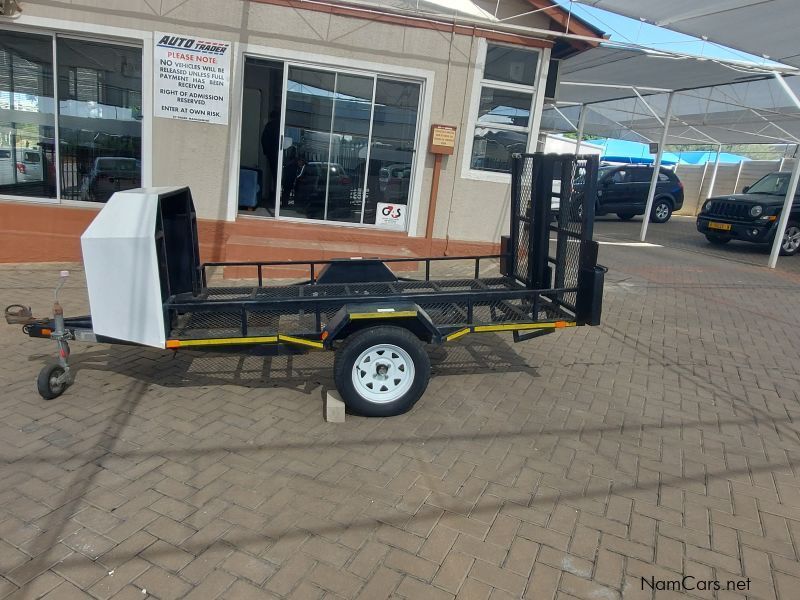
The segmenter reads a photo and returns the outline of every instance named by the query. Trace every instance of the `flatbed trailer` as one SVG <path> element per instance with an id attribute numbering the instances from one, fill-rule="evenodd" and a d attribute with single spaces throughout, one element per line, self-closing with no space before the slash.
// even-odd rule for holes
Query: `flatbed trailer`
<path id="1" fill-rule="evenodd" d="M 68 362 L 70 340 L 141 344 L 173 350 L 235 348 L 269 346 L 288 353 L 335 350 L 334 380 L 349 410 L 368 416 L 392 416 L 409 410 L 425 391 L 430 374 L 430 363 L 424 344 L 445 344 L 474 333 L 511 332 L 515 341 L 529 340 L 563 328 L 600 324 L 604 267 L 597 265 L 597 244 L 591 240 L 598 158 L 536 154 L 513 156 L 510 233 L 502 238 L 500 255 L 340 259 L 317 261 L 200 262 L 194 207 L 188 187 L 117 192 L 82 238 L 92 316 L 64 318 L 56 301 L 53 319 L 32 319 L 23 326 L 27 335 L 57 340 L 60 360 L 43 368 L 38 381 L 39 394 L 48 399 L 57 397 L 73 382 Z M 250 270 L 253 284 L 221 287 L 210 284 L 212 269 Z M 473 278 L 439 278 L 431 274 L 448 261 L 471 261 Z M 292 284 L 274 280 L 270 274 L 285 268 L 306 270 L 307 278 Z M 421 275 L 401 278 L 389 267 L 413 262 Z M 108 259 L 110 251 L 126 257 L 128 271 Z M 481 274 L 499 262 L 491 277 Z M 557 198 L 560 211 L 550 210 Z"/>

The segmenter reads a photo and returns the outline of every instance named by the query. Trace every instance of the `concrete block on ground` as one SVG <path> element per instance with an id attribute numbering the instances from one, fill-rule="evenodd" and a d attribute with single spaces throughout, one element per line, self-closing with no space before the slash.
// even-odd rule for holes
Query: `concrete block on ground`
<path id="1" fill-rule="evenodd" d="M 325 420 L 332 423 L 341 423 L 345 422 L 345 405 L 336 389 L 327 391 L 324 404 Z"/>

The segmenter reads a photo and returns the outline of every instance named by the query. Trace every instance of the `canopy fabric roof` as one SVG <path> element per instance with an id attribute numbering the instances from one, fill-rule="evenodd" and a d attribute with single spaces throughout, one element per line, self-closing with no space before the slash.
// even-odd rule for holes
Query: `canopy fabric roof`
<path id="1" fill-rule="evenodd" d="M 591 144 L 602 147 L 602 160 L 612 162 L 653 163 L 655 156 L 649 150 L 648 145 L 630 141 L 613 139 L 592 140 Z M 662 165 L 686 164 L 699 165 L 716 161 L 716 153 L 704 151 L 682 151 L 680 152 L 664 152 L 662 159 Z M 720 163 L 729 163 L 734 164 L 751 159 L 732 153 L 722 152 L 719 157 Z"/>
<path id="2" fill-rule="evenodd" d="M 654 142 L 660 139 L 669 91 L 675 92 L 667 144 L 800 143 L 800 108 L 787 93 L 773 71 L 750 63 L 706 59 L 643 49 L 604 45 L 562 61 L 560 69 L 560 83 L 557 101 L 545 107 L 542 122 L 543 131 L 576 131 L 582 105 L 588 105 L 584 128 L 586 134 L 643 142 Z M 800 79 L 793 68 L 780 69 L 787 85 L 800 97 Z"/>
<path id="3" fill-rule="evenodd" d="M 798 24 L 800 20 L 800 4 L 795 0 L 707 0 L 703 2 L 692 0 L 575 0 L 581 3 L 637 19 L 642 19 L 662 27 L 700 38 L 704 36 L 710 41 L 758 56 L 768 55 L 769 59 L 800 68 L 800 46 L 797 42 Z"/>

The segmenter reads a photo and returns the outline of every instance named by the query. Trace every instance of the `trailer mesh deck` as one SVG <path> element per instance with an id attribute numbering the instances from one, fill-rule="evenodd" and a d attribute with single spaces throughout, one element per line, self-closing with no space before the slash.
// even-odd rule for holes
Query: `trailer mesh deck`
<path id="1" fill-rule="evenodd" d="M 177 299 L 186 311 L 176 317 L 170 336 L 181 339 L 202 339 L 241 335 L 242 327 L 242 311 L 237 309 L 228 311 L 191 311 L 191 305 L 194 300 L 199 304 L 250 301 L 264 301 L 335 298 L 347 298 L 320 308 L 319 322 L 313 304 L 309 303 L 308 310 L 300 309 L 293 303 L 285 308 L 275 304 L 265 311 L 255 306 L 246 313 L 248 336 L 273 335 L 279 333 L 299 335 L 316 335 L 344 304 L 355 301 L 373 300 L 379 302 L 389 296 L 396 301 L 405 295 L 426 294 L 436 295 L 496 291 L 519 292 L 522 297 L 507 299 L 488 298 L 480 301 L 480 294 L 472 300 L 472 316 L 470 320 L 468 301 L 448 301 L 442 296 L 435 302 L 418 302 L 419 306 L 428 314 L 434 324 L 440 327 L 506 323 L 573 318 L 548 299 L 539 297 L 536 316 L 532 314 L 533 296 L 511 276 L 479 279 L 425 280 L 402 280 L 384 283 L 323 284 L 258 287 L 207 287 L 199 296 Z"/>
<path id="2" fill-rule="evenodd" d="M 500 254 L 480 256 L 409 257 L 386 259 L 363 258 L 349 263 L 345 260 L 222 262 L 199 264 L 191 285 L 165 286 L 164 307 L 169 323 L 169 336 L 178 340 L 286 336 L 300 336 L 319 342 L 322 332 L 344 305 L 352 305 L 379 305 L 374 310 L 390 310 L 393 305 L 424 310 L 424 322 L 435 330 L 434 339 L 440 339 L 463 328 L 486 331 L 535 329 L 534 324 L 557 327 L 560 320 L 582 325 L 599 323 L 600 304 L 592 301 L 602 297 L 602 273 L 598 275 L 596 243 L 591 240 L 598 158 L 536 154 L 514 156 L 512 163 L 511 216 L 510 235 L 503 239 Z M 209 287 L 207 268 L 237 267 L 250 270 L 257 285 L 236 287 Z M 449 279 L 431 278 L 432 263 L 469 260 L 474 261 L 474 278 Z M 271 268 L 307 269 L 307 281 L 291 285 L 266 281 Z M 397 278 L 390 266 L 400 263 L 419 263 L 425 274 L 415 279 Z M 501 276 L 482 277 L 480 265 L 499 260 Z M 553 200 L 559 199 L 559 214 L 552 213 Z M 179 266 L 174 267 L 178 274 L 186 271 Z M 364 283 L 341 283 L 360 280 Z"/>

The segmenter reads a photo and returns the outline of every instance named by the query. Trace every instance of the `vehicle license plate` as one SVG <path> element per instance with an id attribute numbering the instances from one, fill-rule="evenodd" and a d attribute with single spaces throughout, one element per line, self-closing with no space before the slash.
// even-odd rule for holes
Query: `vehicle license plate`
<path id="1" fill-rule="evenodd" d="M 731 224 L 726 223 L 710 222 L 709 221 L 708 228 L 711 229 L 722 230 L 727 231 L 731 230 Z"/>

